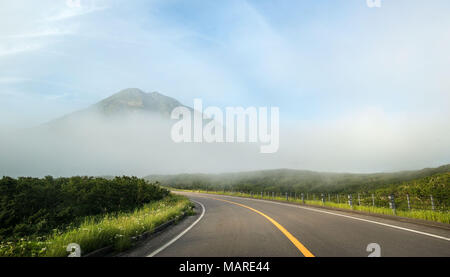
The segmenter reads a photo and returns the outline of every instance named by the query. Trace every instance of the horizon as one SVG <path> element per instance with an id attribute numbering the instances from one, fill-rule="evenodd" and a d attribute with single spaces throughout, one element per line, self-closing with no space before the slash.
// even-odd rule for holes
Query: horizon
<path id="1" fill-rule="evenodd" d="M 67 172 L 97 174 L 86 165 L 96 166 L 99 175 L 109 171 L 132 174 L 144 172 L 146 167 L 162 173 L 201 171 L 207 173 L 289 168 L 326 172 L 392 172 L 436 167 L 450 163 L 450 109 L 450 83 L 448 77 L 450 38 L 450 3 L 444 0 L 426 1 L 382 1 L 380 8 L 369 8 L 365 0 L 306 2 L 234 1 L 207 3 L 200 1 L 161 1 L 81 0 L 80 5 L 66 0 L 56 1 L 46 0 L 33 3 L 20 0 L 0 3 L 0 98 L 3 105 L 0 114 L 0 151 L 7 154 L 0 160 L 1 173 L 39 174 Z M 94 156 L 80 157 L 71 145 L 60 145 L 59 151 L 74 159 L 74 163 L 64 163 L 66 168 L 49 153 L 41 154 L 42 149 L 53 149 L 48 137 L 42 136 L 31 143 L 24 138 L 16 143 L 13 130 L 31 128 L 87 108 L 126 88 L 136 87 L 147 93 L 156 92 L 175 99 L 184 105 L 192 106 L 194 99 L 201 99 L 205 106 L 224 107 L 278 107 L 280 116 L 280 150 L 268 156 L 257 156 L 252 145 L 220 146 L 216 145 L 172 147 L 167 142 L 140 142 L 139 147 L 122 146 L 120 141 L 110 142 L 110 150 L 102 145 L 96 157 L 98 164 L 86 160 Z M 46 157 L 50 168 L 33 168 L 32 160 L 39 161 L 41 156 Z M 80 150 L 98 145 L 95 139 L 83 138 Z M 149 122 L 135 121 L 134 126 L 149 129 Z M 192 164 L 189 157 L 198 155 L 204 163 Z M 94 120 L 83 123 L 93 130 L 98 122 Z M 163 149 L 180 152 L 181 158 L 173 153 L 159 153 Z M 208 150 L 216 154 L 215 158 L 208 156 Z M 123 141 L 137 140 L 131 135 Z M 159 135 L 166 138 L 164 127 Z M 112 127 L 104 132 L 114 132 Z"/>
<path id="2" fill-rule="evenodd" d="M 262 171 L 280 171 L 284 170 L 293 171 L 305 171 L 314 173 L 327 174 L 344 174 L 361 175 L 384 174 L 391 174 L 407 172 L 413 172 L 425 170 L 430 169 L 435 169 L 447 166 L 449 166 L 450 164 L 445 164 L 435 167 L 429 167 L 413 169 L 401 170 L 391 171 L 369 172 L 365 173 L 359 172 L 331 171 L 319 171 L 304 169 L 282 168 L 277 168 L 257 170 L 245 171 L 226 172 L 212 173 L 204 173 L 200 172 L 186 173 L 164 174 L 149 174 L 141 176 L 135 176 L 137 177 L 141 177 L 143 178 L 151 176 L 164 176 L 187 175 L 220 175 L 233 174 L 248 173 L 252 173 Z"/>

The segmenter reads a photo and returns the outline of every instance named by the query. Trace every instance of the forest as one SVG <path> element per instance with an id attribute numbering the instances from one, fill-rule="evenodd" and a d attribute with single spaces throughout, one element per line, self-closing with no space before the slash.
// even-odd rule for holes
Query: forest
<path id="1" fill-rule="evenodd" d="M 436 210 L 447 210 L 450 205 L 450 164 L 436 168 L 431 168 L 415 171 L 409 171 L 389 173 L 360 174 L 342 173 L 325 173 L 309 171 L 284 169 L 237 173 L 211 174 L 185 174 L 162 176 L 155 175 L 145 177 L 150 181 L 159 181 L 162 185 L 179 189 L 213 191 L 220 191 L 254 193 L 269 192 L 278 195 L 299 195 L 303 193 L 317 199 L 321 194 L 342 198 L 349 194 L 360 195 L 362 202 L 372 203 L 372 193 L 381 206 L 388 206 L 388 195 L 394 195 L 399 208 L 407 208 L 407 194 L 410 198 L 411 208 L 424 209 L 432 209 L 431 196 L 432 194 Z"/>
<path id="2" fill-rule="evenodd" d="M 83 177 L 55 178 L 48 176 L 44 178 L 21 177 L 17 178 L 3 177 L 0 181 L 0 241 L 24 237 L 35 237 L 52 233 L 56 229 L 60 230 L 74 227 L 82 222 L 86 217 L 132 211 L 143 206 L 144 204 L 163 199 L 171 193 L 166 189 L 162 188 L 156 183 L 152 183 L 136 177 L 117 177 L 110 179 L 94 177 Z"/>

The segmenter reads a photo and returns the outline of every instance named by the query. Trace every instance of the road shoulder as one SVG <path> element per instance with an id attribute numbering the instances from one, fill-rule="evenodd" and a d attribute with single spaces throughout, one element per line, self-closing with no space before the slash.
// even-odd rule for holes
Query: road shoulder
<path id="1" fill-rule="evenodd" d="M 195 210 L 195 215 L 185 217 L 179 222 L 168 227 L 163 230 L 152 235 L 146 239 L 138 242 L 132 248 L 122 252 L 115 255 L 117 257 L 145 257 L 149 255 L 154 251 L 161 247 L 188 228 L 199 218 L 202 213 L 202 207 L 197 203 L 193 202 L 195 205 L 194 212 Z"/>

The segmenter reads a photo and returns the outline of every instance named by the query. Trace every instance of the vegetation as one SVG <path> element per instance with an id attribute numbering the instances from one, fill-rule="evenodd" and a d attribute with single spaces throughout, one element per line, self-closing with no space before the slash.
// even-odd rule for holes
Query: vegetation
<path id="1" fill-rule="evenodd" d="M 385 184 L 376 189 L 359 191 L 354 191 L 344 188 L 340 191 L 336 192 L 324 191 L 319 193 L 309 190 L 301 190 L 294 185 L 291 192 L 281 185 L 265 186 L 258 187 L 253 185 L 244 189 L 237 189 L 242 187 L 238 185 L 229 187 L 206 187 L 209 189 L 204 189 L 200 186 L 189 184 L 184 186 L 179 183 L 173 187 L 184 189 L 192 189 L 209 193 L 213 193 L 247 197 L 260 198 L 269 199 L 284 201 L 288 200 L 292 202 L 302 203 L 302 193 L 305 204 L 325 206 L 338 208 L 349 209 L 381 214 L 393 215 L 440 222 L 450 224 L 450 214 L 448 210 L 450 203 L 450 172 L 445 172 L 432 175 L 417 179 L 405 181 L 399 183 Z M 393 197 L 394 201 L 395 211 L 392 209 L 390 197 Z M 349 196 L 352 198 L 352 206 L 348 204 Z"/>
<path id="2" fill-rule="evenodd" d="M 7 177 L 0 178 L 0 240 L 2 241 L 11 237 L 38 236 L 48 234 L 56 228 L 64 228 L 79 225 L 84 217 L 100 215 L 110 213 L 131 211 L 147 203 L 161 199 L 169 195 L 170 191 L 160 188 L 159 184 L 151 184 L 144 180 L 134 177 L 118 177 L 111 179 L 88 177 L 54 178 L 49 176 L 42 179 L 34 178 L 21 178 L 15 179 Z"/>
<path id="3" fill-rule="evenodd" d="M 217 190 L 257 192 L 264 191 L 279 192 L 283 193 L 287 192 L 322 193 L 353 193 L 365 191 L 374 191 L 380 189 L 385 189 L 394 188 L 399 185 L 406 184 L 410 181 L 432 176 L 441 173 L 450 173 L 450 164 L 435 168 L 430 168 L 414 171 L 406 171 L 390 173 L 359 174 L 343 173 L 328 173 L 300 170 L 291 170 L 285 169 L 235 173 L 213 174 L 189 174 L 167 175 L 151 175 L 144 178 L 150 181 L 157 181 L 165 186 L 169 186 L 173 188 L 195 190 Z"/>
<path id="4" fill-rule="evenodd" d="M 341 203 L 330 201 L 325 196 L 323 203 L 321 199 L 316 198 L 316 200 L 306 200 L 306 197 L 303 202 L 301 198 L 297 196 L 291 197 L 287 197 L 279 194 L 274 196 L 270 193 L 268 194 L 263 192 L 262 197 L 260 193 L 247 193 L 239 192 L 217 191 L 209 191 L 195 190 L 202 193 L 226 195 L 259 199 L 282 201 L 315 206 L 321 206 L 344 209 L 387 215 L 393 215 L 418 219 L 433 221 L 450 224 L 450 214 L 448 211 L 436 210 L 421 210 L 417 209 L 407 210 L 400 210 L 396 209 L 395 211 L 387 206 L 382 207 L 366 205 L 361 201 L 361 205 L 354 199 L 353 205 L 351 207 L 347 201 L 347 196 L 341 195 Z"/>
<path id="5" fill-rule="evenodd" d="M 116 250 L 122 251 L 128 248 L 132 245 L 132 238 L 145 232 L 150 231 L 163 223 L 176 218 L 183 213 L 192 213 L 192 204 L 186 197 L 170 195 L 161 200 L 144 205 L 143 207 L 130 212 L 122 212 L 103 215 L 102 217 L 86 217 L 79 227 L 71 228 L 64 230 L 58 230 L 53 234 L 48 236 L 29 238 L 25 238 L 15 241 L 5 241 L 0 244 L 0 256 L 26 256 L 30 257 L 45 256 L 58 256 L 63 257 L 68 255 L 66 248 L 71 243 L 75 243 L 79 244 L 83 255 L 92 251 L 106 246 L 113 245 Z"/>
<path id="6" fill-rule="evenodd" d="M 0 178 L 0 256 L 67 256 L 66 246 L 70 243 L 78 243 L 84 253 L 109 245 L 114 245 L 116 249 L 121 250 L 130 246 L 132 237 L 151 230 L 161 224 L 191 210 L 191 204 L 187 198 L 171 195 L 169 190 L 162 188 L 158 184 L 134 177 L 97 178 L 89 177 L 53 178 L 49 176 L 44 178 L 20 178 L 16 179 L 7 177 Z"/>
<path id="7" fill-rule="evenodd" d="M 372 193 L 375 199 L 375 207 L 389 207 L 389 195 L 394 195 L 397 210 L 407 210 L 411 209 L 420 210 L 431 210 L 434 205 L 435 210 L 447 211 L 450 204 L 450 164 L 438 168 L 404 172 L 369 174 L 350 174 L 322 173 L 306 171 L 288 170 L 273 170 L 244 173 L 211 175 L 185 174 L 170 176 L 149 176 L 145 178 L 153 181 L 157 180 L 166 186 L 179 189 L 212 191 L 258 193 L 265 192 L 274 193 L 278 195 L 287 193 L 293 196 L 303 193 L 313 199 L 319 199 L 321 194 L 335 202 L 346 201 L 348 194 L 352 194 L 355 201 L 359 198 L 362 205 L 373 206 Z M 410 198 L 410 204 L 408 208 L 407 196 Z M 430 199 L 433 195 L 433 205 Z"/>

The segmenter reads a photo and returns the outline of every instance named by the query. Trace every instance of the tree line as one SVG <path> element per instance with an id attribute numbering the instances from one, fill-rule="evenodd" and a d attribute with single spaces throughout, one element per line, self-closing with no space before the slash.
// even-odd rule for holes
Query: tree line
<path id="1" fill-rule="evenodd" d="M 44 178 L 21 177 L 17 178 L 3 177 L 0 181 L 0 241 L 11 237 L 36 236 L 51 233 L 53 229 L 71 225 L 87 216 L 94 216 L 102 214 L 129 211 L 141 207 L 143 204 L 162 199 L 170 193 L 167 189 L 161 188 L 158 183 L 152 183 L 136 177 L 116 177 L 112 179 L 93 177 L 83 177 L 55 178 L 48 176 Z"/>
<path id="2" fill-rule="evenodd" d="M 430 196 L 433 196 L 436 205 L 441 209 L 447 209 L 450 205 L 450 172 L 432 174 L 421 178 L 411 179 L 407 174 L 403 176 L 399 174 L 393 177 L 388 174 L 369 174 L 365 175 L 345 174 L 294 173 L 285 171 L 268 171 L 257 175 L 252 173 L 228 175 L 229 179 L 224 176 L 200 175 L 177 175 L 169 177 L 153 177 L 149 180 L 161 180 L 162 184 L 179 189 L 220 191 L 254 193 L 269 192 L 278 195 L 294 195 L 307 194 L 318 199 L 323 194 L 335 197 L 340 194 L 345 197 L 349 194 L 360 195 L 366 200 L 371 202 L 372 194 L 385 205 L 389 204 L 388 196 L 393 195 L 401 208 L 407 207 L 407 194 L 410 199 L 410 203 L 431 209 L 432 205 Z"/>

